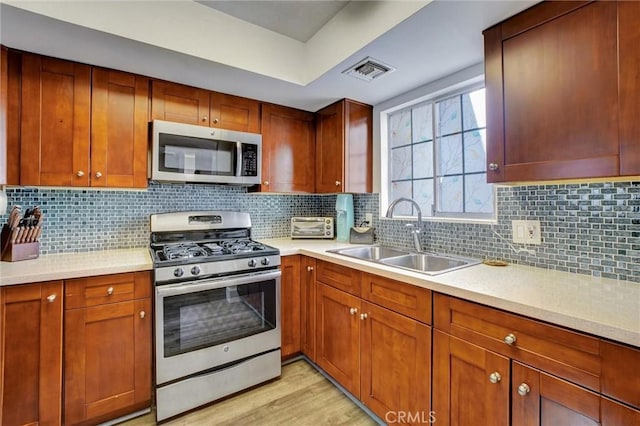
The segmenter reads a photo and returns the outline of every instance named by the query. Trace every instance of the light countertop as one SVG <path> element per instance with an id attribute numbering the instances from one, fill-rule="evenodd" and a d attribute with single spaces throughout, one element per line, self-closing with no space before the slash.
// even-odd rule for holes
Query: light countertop
<path id="1" fill-rule="evenodd" d="M 36 259 L 14 262 L 0 262 L 0 286 L 55 280 L 140 271 L 145 270 L 151 270 L 153 266 L 148 247 L 147 248 L 127 249 L 54 254 L 43 255 Z"/>
<path id="2" fill-rule="evenodd" d="M 358 269 L 468 300 L 632 345 L 640 347 L 640 284 L 636 283 L 517 265 L 494 267 L 480 264 L 439 275 L 431 276 L 327 252 L 326 250 L 351 246 L 346 243 L 339 243 L 334 240 L 296 240 L 284 239 L 264 239 L 260 241 L 278 248 L 283 256 L 300 254 Z M 19 262 L 0 262 L 0 286 L 145 270 L 152 270 L 152 262 L 147 248 L 44 255 L 37 259 Z"/>
<path id="3" fill-rule="evenodd" d="M 301 254 L 336 263 L 430 289 L 439 292 L 541 320 L 640 347 L 640 284 L 628 281 L 623 281 L 519 265 L 509 265 L 505 267 L 495 267 L 482 264 L 432 276 L 326 252 L 326 250 L 349 246 L 333 241 L 276 239 L 260 240 L 280 249 L 282 255 Z"/>

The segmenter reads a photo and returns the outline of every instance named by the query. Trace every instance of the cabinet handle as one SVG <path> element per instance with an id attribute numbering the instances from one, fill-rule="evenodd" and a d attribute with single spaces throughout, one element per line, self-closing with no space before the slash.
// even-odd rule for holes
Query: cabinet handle
<path id="1" fill-rule="evenodd" d="M 507 345 L 513 346 L 516 342 L 517 338 L 516 337 L 513 333 L 511 333 L 506 336 L 505 337 L 503 340 Z"/>
<path id="2" fill-rule="evenodd" d="M 220 121 L 216 118 L 217 119 L 213 119 L 213 123 L 216 124 Z"/>
<path id="3" fill-rule="evenodd" d="M 75 174 L 79 177 L 83 177 L 84 176 L 84 172 L 81 170 L 80 170 Z"/>
<path id="4" fill-rule="evenodd" d="M 95 177 L 99 179 L 100 178 L 102 177 L 102 173 L 100 172 L 96 172 Z"/>
<path id="5" fill-rule="evenodd" d="M 496 163 L 490 163 L 489 165 L 489 169 L 492 171 L 497 171 L 499 169 L 499 165 Z"/>
<path id="6" fill-rule="evenodd" d="M 56 294 L 52 294 L 48 296 L 47 295 L 47 300 L 49 303 L 53 303 L 55 300 L 57 296 Z"/>
<path id="7" fill-rule="evenodd" d="M 107 294 L 110 295 L 112 295 L 114 291 L 114 288 L 113 287 L 109 287 L 107 290 Z"/>
<path id="8" fill-rule="evenodd" d="M 307 266 L 307 271 L 309 272 L 311 272 L 315 269 L 311 266 Z"/>
<path id="9" fill-rule="evenodd" d="M 208 116 L 203 116 L 202 118 L 202 122 L 206 122 L 208 120 Z"/>
<path id="10" fill-rule="evenodd" d="M 489 375 L 489 379 L 491 383 L 495 384 L 501 381 L 501 376 L 498 372 L 494 372 Z"/>
<path id="11" fill-rule="evenodd" d="M 363 313 L 360 315 L 360 319 L 363 320 L 367 319 L 368 318 L 368 314 L 367 313 Z"/>
<path id="12" fill-rule="evenodd" d="M 265 180 L 263 184 L 266 186 L 270 185 L 269 184 L 269 181 L 267 180 L 266 182 Z"/>
<path id="13" fill-rule="evenodd" d="M 338 186 L 342 185 L 341 184 L 341 181 L 335 181 L 335 185 Z"/>
<path id="14" fill-rule="evenodd" d="M 144 311 L 140 311 L 139 315 L 141 319 L 144 319 L 146 315 L 146 312 Z"/>
<path id="15" fill-rule="evenodd" d="M 517 390 L 519 395 L 524 396 L 525 396 L 530 393 L 531 390 L 528 384 L 524 383 L 521 383 L 518 387 L 518 389 Z"/>
<path id="16" fill-rule="evenodd" d="M 358 311 L 357 308 L 350 308 L 349 311 L 350 315 L 355 315 L 357 312 Z"/>

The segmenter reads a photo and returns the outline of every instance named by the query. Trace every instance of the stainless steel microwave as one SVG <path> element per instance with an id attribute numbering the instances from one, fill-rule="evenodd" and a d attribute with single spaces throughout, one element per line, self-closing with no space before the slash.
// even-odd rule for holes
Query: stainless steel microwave
<path id="1" fill-rule="evenodd" d="M 152 124 L 152 141 L 149 178 L 158 181 L 212 183 L 248 186 L 261 183 L 261 172 L 262 138 L 260 134 L 226 130 L 180 123 L 154 120 Z"/>

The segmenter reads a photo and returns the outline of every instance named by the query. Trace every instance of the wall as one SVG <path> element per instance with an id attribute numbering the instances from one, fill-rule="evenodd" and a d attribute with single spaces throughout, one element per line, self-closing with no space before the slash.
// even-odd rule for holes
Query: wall
<path id="1" fill-rule="evenodd" d="M 632 182 L 547 185 L 497 188 L 498 224 L 470 224 L 435 222 L 425 222 L 421 236 L 422 244 L 426 250 L 485 259 L 501 259 L 515 263 L 605 277 L 640 282 L 640 181 Z M 249 211 L 253 222 L 253 236 L 257 238 L 288 237 L 291 215 L 335 215 L 335 195 L 288 195 L 247 193 L 245 188 L 205 185 L 151 184 L 147 191 L 49 189 L 45 188 L 7 188 L 9 205 L 41 206 L 46 215 L 41 253 L 53 253 L 135 247 L 145 247 L 148 243 L 149 214 L 170 211 L 205 209 Z M 403 220 L 379 218 L 379 196 L 375 194 L 354 194 L 355 224 L 363 222 L 365 213 L 373 213 L 377 241 L 382 244 L 413 248 L 412 240 Z M 536 219 L 541 221 L 543 245 L 527 247 L 537 250 L 535 256 L 514 252 L 493 231 L 510 240 L 513 219 Z M 6 222 L 6 214 L 0 221 Z"/>

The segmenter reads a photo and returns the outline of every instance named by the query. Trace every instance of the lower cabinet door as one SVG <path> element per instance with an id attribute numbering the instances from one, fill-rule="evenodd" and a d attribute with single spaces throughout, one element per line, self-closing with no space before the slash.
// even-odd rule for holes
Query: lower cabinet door
<path id="1" fill-rule="evenodd" d="M 387 423 L 420 424 L 428 424 L 436 419 L 430 412 L 431 356 L 431 328 L 415 320 L 369 303 L 362 302 L 362 312 L 358 317 L 361 321 L 361 401 Z"/>
<path id="2" fill-rule="evenodd" d="M 480 425 L 509 426 L 510 360 L 507 358 L 434 329 L 433 351 L 433 401 L 432 410 L 437 425 Z"/>
<path id="3" fill-rule="evenodd" d="M 300 255 L 293 255 L 281 257 L 281 295 L 280 299 L 281 313 L 281 356 L 283 359 L 299 353 L 301 349 L 300 332 L 300 259 Z"/>
<path id="4" fill-rule="evenodd" d="M 315 324 L 316 318 L 316 290 L 315 269 L 316 263 L 315 259 L 305 256 L 301 256 L 300 268 L 300 287 L 301 321 L 301 350 L 311 361 L 316 362 L 315 345 L 315 340 L 316 328 Z"/>
<path id="5" fill-rule="evenodd" d="M 358 399 L 360 395 L 360 299 L 342 291 L 321 283 L 317 283 L 316 304 L 316 363 L 353 395 Z"/>
<path id="6" fill-rule="evenodd" d="M 593 426 L 636 425 L 640 424 L 640 412 L 571 383 L 514 361 L 512 372 L 512 426 L 551 426 L 562 425 Z"/>
<path id="7" fill-rule="evenodd" d="M 119 416 L 149 405 L 151 394 L 151 337 L 152 323 L 151 300 L 147 298 L 65 311 L 65 396 L 64 401 L 65 411 L 64 422 L 68 425 L 84 422 L 94 423 Z"/>
<path id="8" fill-rule="evenodd" d="M 0 425 L 8 426 L 33 424 L 48 425 L 60 425 L 62 413 L 62 298 L 63 284 L 61 280 L 39 284 L 25 284 L 0 288 L 0 370 L 1 374 L 0 381 Z"/>

